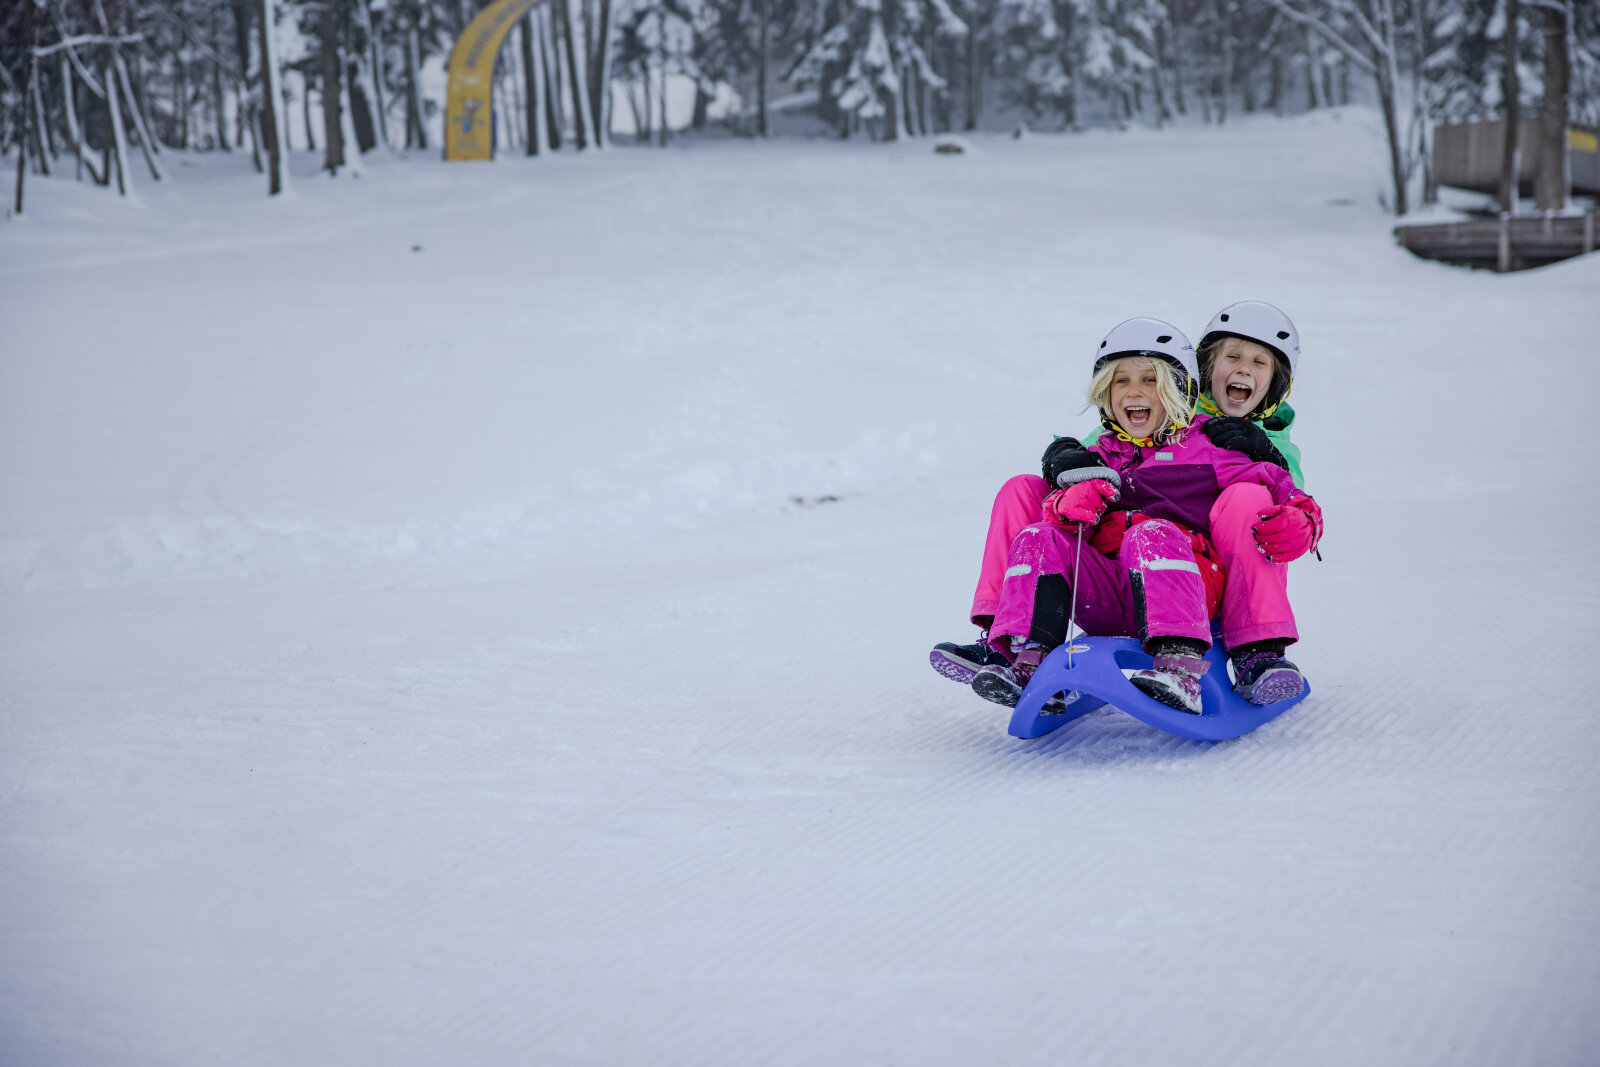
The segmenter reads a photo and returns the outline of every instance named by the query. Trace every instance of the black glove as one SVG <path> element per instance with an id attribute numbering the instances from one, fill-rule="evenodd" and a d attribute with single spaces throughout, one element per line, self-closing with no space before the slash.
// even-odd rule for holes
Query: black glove
<path id="1" fill-rule="evenodd" d="M 1284 457 L 1259 425 L 1247 419 L 1239 417 L 1219 416 L 1207 420 L 1201 428 L 1211 441 L 1221 448 L 1240 452 L 1255 461 L 1271 463 L 1286 469 L 1289 465 Z"/>
<path id="2" fill-rule="evenodd" d="M 1078 479 L 1070 479 L 1065 483 L 1059 477 L 1065 472 L 1088 467 L 1105 467 L 1104 459 L 1086 448 L 1077 439 L 1065 437 L 1056 439 L 1047 447 L 1042 458 L 1042 473 L 1045 480 L 1052 489 L 1060 488 Z"/>

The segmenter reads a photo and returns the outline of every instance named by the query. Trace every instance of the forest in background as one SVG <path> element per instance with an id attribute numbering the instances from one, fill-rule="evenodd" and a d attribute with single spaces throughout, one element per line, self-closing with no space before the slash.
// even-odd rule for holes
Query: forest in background
<path id="1" fill-rule="evenodd" d="M 668 97 L 692 92 L 693 110 L 679 128 L 771 137 L 779 115 L 805 114 L 813 131 L 888 141 L 1027 121 L 1056 128 L 1185 120 L 1221 125 L 1240 112 L 1293 113 L 1357 101 L 1380 107 L 1388 137 L 1392 211 L 1406 214 L 1416 188 L 1431 203 L 1429 132 L 1436 122 L 1501 113 L 1506 99 L 1552 143 L 1565 137 L 1567 124 L 1600 124 L 1600 4 L 1578 0 L 546 0 L 522 21 L 501 52 L 494 87 L 499 150 L 528 153 L 608 148 L 621 124 L 626 139 L 664 145 L 675 132 Z M 128 193 L 137 180 L 163 181 L 162 150 L 248 152 L 275 192 L 286 184 L 285 152 L 316 151 L 332 175 L 359 165 L 360 154 L 379 149 L 437 150 L 445 60 L 455 39 L 487 0 L 11 0 L 0 19 L 0 146 L 14 155 L 19 212 L 25 175 L 69 166 L 79 177 Z"/>

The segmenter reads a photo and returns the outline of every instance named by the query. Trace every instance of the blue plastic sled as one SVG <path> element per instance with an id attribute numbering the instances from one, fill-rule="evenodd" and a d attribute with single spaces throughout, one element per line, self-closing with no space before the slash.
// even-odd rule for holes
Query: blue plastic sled
<path id="1" fill-rule="evenodd" d="M 1214 741 L 1236 738 L 1255 729 L 1293 707 L 1310 693 L 1309 682 L 1296 697 L 1263 706 L 1254 705 L 1233 692 L 1227 669 L 1227 658 L 1220 641 L 1214 641 L 1206 656 L 1213 666 L 1201 678 L 1204 714 L 1195 716 L 1164 705 L 1135 688 L 1121 670 L 1149 668 L 1153 661 L 1135 638 L 1079 635 L 1071 644 L 1073 665 L 1068 668 L 1068 645 L 1055 648 L 1036 670 L 1016 706 L 1008 728 L 1011 735 L 1025 740 L 1040 737 L 1108 703 L 1146 723 L 1183 738 Z M 1043 714 L 1043 705 L 1059 693 L 1065 693 L 1066 708 L 1059 714 Z"/>

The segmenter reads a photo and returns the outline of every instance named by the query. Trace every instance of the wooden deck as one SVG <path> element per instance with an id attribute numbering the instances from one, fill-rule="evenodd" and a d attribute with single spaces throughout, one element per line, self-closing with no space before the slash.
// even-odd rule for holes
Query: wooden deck
<path id="1" fill-rule="evenodd" d="M 1420 257 L 1459 265 L 1500 271 L 1528 269 L 1595 251 L 1597 222 L 1594 210 L 1581 216 L 1493 218 L 1473 219 L 1441 224 L 1400 225 L 1393 230 L 1398 244 Z"/>

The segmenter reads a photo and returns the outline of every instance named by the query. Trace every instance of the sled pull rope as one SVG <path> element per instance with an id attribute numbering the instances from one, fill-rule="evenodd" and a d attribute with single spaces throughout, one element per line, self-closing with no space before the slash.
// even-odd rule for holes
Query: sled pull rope
<path id="1" fill-rule="evenodd" d="M 1079 522 L 1077 532 L 1077 542 L 1074 561 L 1070 608 L 1069 609 L 1069 627 L 1067 635 L 1067 657 L 1069 670 L 1073 665 L 1073 648 L 1074 638 L 1073 631 L 1076 626 L 1075 612 L 1078 589 L 1078 582 L 1079 564 L 1081 560 L 1083 524 Z"/>

